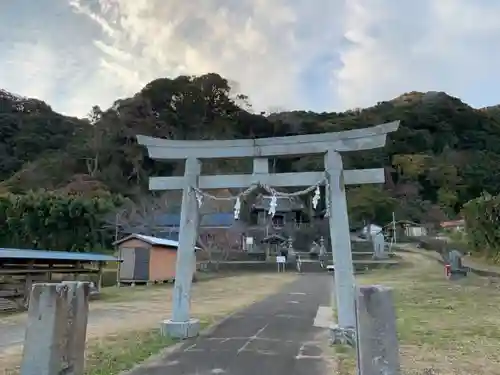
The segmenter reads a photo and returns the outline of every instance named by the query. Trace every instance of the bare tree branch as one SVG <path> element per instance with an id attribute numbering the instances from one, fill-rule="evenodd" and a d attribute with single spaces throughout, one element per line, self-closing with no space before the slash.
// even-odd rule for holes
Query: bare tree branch
<path id="1" fill-rule="evenodd" d="M 207 257 L 209 262 L 215 265 L 215 270 L 218 270 L 220 262 L 227 261 L 233 251 L 242 251 L 242 238 L 245 231 L 245 225 L 239 221 L 235 221 L 232 226 L 227 228 L 221 227 L 204 227 L 199 224 L 198 235 L 198 244 Z M 201 224 L 203 215 L 201 215 L 199 222 Z"/>
<path id="2" fill-rule="evenodd" d="M 140 197 L 136 202 L 130 202 L 116 211 L 104 218 L 105 227 L 110 228 L 114 228 L 117 234 L 129 234 L 134 233 L 152 236 L 156 236 L 170 230 L 175 231 L 176 228 L 170 228 L 161 222 L 161 216 L 172 212 L 174 207 L 168 204 L 165 195 L 156 196 Z M 174 223 L 177 227 L 179 223 Z"/>

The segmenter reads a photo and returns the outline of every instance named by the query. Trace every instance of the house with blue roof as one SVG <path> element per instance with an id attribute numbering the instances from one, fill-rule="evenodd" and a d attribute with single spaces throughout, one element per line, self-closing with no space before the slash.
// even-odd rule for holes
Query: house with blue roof
<path id="1" fill-rule="evenodd" d="M 234 213 L 213 213 L 209 214 L 202 215 L 201 220 L 200 226 L 204 228 L 227 228 L 232 226 L 234 222 Z M 156 226 L 161 227 L 178 228 L 180 225 L 180 214 L 162 214 L 164 215 L 159 215 L 156 221 Z"/>
<path id="2" fill-rule="evenodd" d="M 180 214 L 174 214 L 171 213 L 167 214 L 163 214 L 158 216 L 153 226 L 158 229 L 154 231 L 154 236 L 177 241 L 179 240 Z M 219 230 L 225 230 L 233 225 L 235 221 L 233 213 L 213 213 L 202 215 L 200 225 L 200 230 L 205 231 L 212 230 L 215 232 Z M 127 231 L 127 234 L 140 233 L 139 228 L 132 228 Z"/>

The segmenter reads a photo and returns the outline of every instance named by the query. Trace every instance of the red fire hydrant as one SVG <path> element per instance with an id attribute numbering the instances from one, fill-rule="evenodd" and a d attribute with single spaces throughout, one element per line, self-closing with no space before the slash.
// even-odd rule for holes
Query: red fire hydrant
<path id="1" fill-rule="evenodd" d="M 446 278 L 449 278 L 451 275 L 451 268 L 450 264 L 445 264 L 444 269 L 445 267 L 445 274 Z"/>

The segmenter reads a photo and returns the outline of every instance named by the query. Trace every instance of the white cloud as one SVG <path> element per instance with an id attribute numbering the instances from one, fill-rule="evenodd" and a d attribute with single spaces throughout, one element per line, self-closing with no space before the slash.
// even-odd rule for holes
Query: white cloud
<path id="1" fill-rule="evenodd" d="M 445 91 L 481 106 L 485 100 L 499 100 L 491 95 L 500 82 L 500 78 L 496 72 L 500 59 L 500 52 L 496 46 L 500 41 L 500 3 L 492 0 L 422 0 L 418 2 L 387 0 L 349 0 L 346 12 L 346 26 L 345 35 L 352 43 L 341 51 L 342 67 L 336 72 L 337 84 L 341 107 L 364 107 L 396 96 L 406 91 L 423 91 L 432 90 Z M 490 90 L 490 94 L 480 95 L 484 90 Z"/>
<path id="2" fill-rule="evenodd" d="M 5 88 L 15 87 L 19 94 L 39 98 L 43 98 L 50 97 L 53 77 L 41 74 L 42 67 L 47 67 L 53 72 L 55 72 L 56 59 L 49 49 L 45 48 L 44 46 L 21 43 L 16 43 L 7 51 L 3 55 L 2 69 L 0 69 L 0 82 L 5 85 Z"/>
<path id="3" fill-rule="evenodd" d="M 0 65 L 0 87 L 19 95 L 44 100 L 56 110 L 69 115 L 80 116 L 85 116 L 96 101 L 111 104 L 115 99 L 120 90 L 115 81 L 110 79 L 100 71 L 94 71 L 91 66 L 82 65 L 90 59 L 87 51 L 74 48 L 69 51 L 54 48 L 43 44 L 21 43 L 14 43 L 10 49 L 4 51 Z"/>
<path id="4" fill-rule="evenodd" d="M 431 90 L 446 91 L 476 105 L 498 103 L 496 89 L 500 82 L 500 77 L 496 74 L 500 61 L 500 50 L 496 47 L 500 40 L 500 3 L 496 0 L 425 0 L 417 1 L 387 0 L 190 0 L 68 0 L 75 18 L 92 26 L 94 35 L 74 23 L 73 28 L 59 32 L 81 32 L 80 46 L 65 50 L 59 43 L 12 43 L 8 49 L 3 49 L 0 64 L 0 86 L 22 94 L 42 98 L 64 113 L 84 115 L 94 103 L 107 107 L 117 98 L 131 95 L 155 78 L 216 72 L 238 83 L 239 90 L 249 95 L 257 110 L 274 107 L 299 109 L 317 106 L 313 109 L 329 110 L 368 106 L 412 90 Z M 326 60 L 329 70 L 315 74 L 314 80 L 303 83 L 317 64 Z M 46 40 L 55 35 L 45 35 Z"/>
<path id="5" fill-rule="evenodd" d="M 255 106 L 260 109 L 272 106 L 279 106 L 291 108 L 303 105 L 300 82 L 302 70 L 307 68 L 311 61 L 326 50 L 333 49 L 341 42 L 339 19 L 331 0 L 319 0 L 312 9 L 309 0 L 221 0 L 186 1 L 170 0 L 129 1 L 125 0 L 99 0 L 99 7 L 92 9 L 85 0 L 75 0 L 71 3 L 78 12 L 86 15 L 100 25 L 106 37 L 94 42 L 103 54 L 101 69 L 119 79 L 125 91 L 131 93 L 153 79 L 162 76 L 175 76 L 179 74 L 201 74 L 209 72 L 217 72 L 230 79 L 237 81 L 244 92 L 249 94 Z"/>

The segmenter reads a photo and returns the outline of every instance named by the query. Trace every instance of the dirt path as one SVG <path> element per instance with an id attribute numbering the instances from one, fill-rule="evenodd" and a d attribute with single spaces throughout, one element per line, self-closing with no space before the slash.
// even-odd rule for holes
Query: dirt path
<path id="1" fill-rule="evenodd" d="M 171 287 L 153 287 L 149 288 L 121 288 L 113 291 L 108 297 L 111 301 L 101 301 L 93 302 L 90 306 L 90 310 L 87 336 L 90 341 L 118 333 L 152 328 L 156 327 L 161 320 L 169 317 L 171 309 Z M 284 285 L 294 280 L 297 276 L 293 274 L 253 274 L 249 275 L 235 276 L 209 280 L 195 284 L 193 288 L 192 305 L 192 315 L 199 317 L 221 317 L 233 311 L 244 307 L 280 290 Z M 20 355 L 23 341 L 27 315 L 21 314 L 15 316 L 0 318 L 0 370 L 11 368 L 19 363 Z"/>

